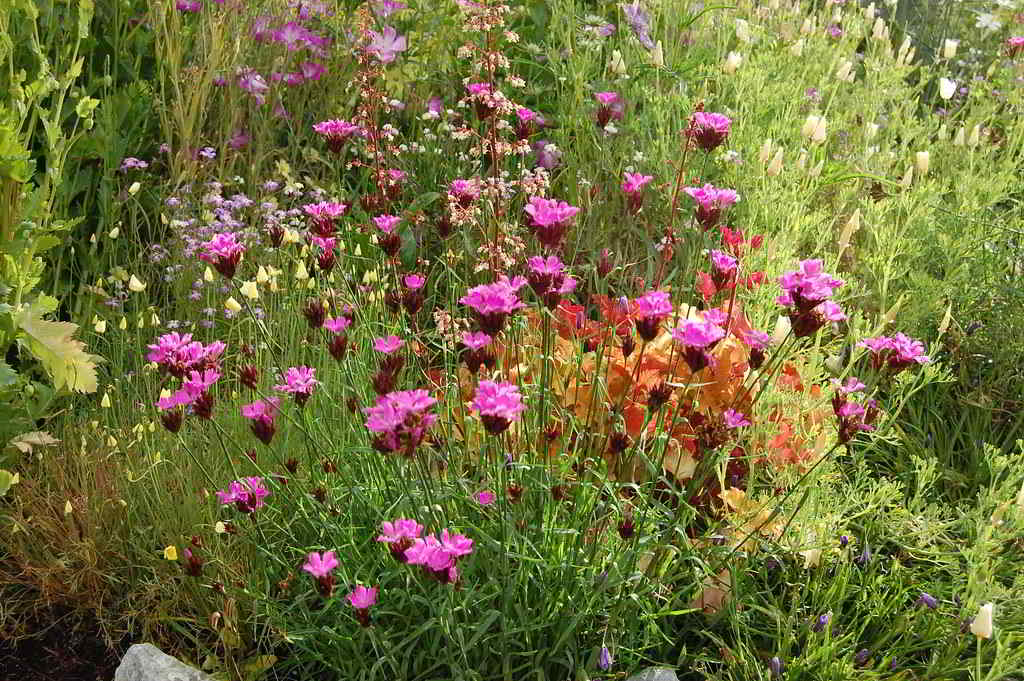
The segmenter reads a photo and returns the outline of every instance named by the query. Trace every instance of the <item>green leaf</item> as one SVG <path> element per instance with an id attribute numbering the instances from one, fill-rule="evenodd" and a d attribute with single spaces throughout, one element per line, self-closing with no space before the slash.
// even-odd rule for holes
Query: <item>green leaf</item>
<path id="1" fill-rule="evenodd" d="M 18 373 L 4 361 L 0 359 L 0 389 L 9 388 L 18 383 Z"/>
<path id="2" fill-rule="evenodd" d="M 97 385 L 96 365 L 102 358 L 85 352 L 85 344 L 72 338 L 79 327 L 74 323 L 46 321 L 42 319 L 52 300 L 54 308 L 57 301 L 42 295 L 32 306 L 22 309 L 16 317 L 16 324 L 26 335 L 20 340 L 42 364 L 53 379 L 56 389 L 66 388 L 75 392 L 88 393 L 95 392 Z"/>
<path id="3" fill-rule="evenodd" d="M 18 478 L 16 474 L 13 474 L 6 470 L 0 468 L 0 497 L 4 496 L 12 486 L 18 482 Z"/>
<path id="4" fill-rule="evenodd" d="M 81 118 L 87 118 L 92 116 L 100 101 L 97 99 L 86 96 L 80 99 L 75 108 L 76 114 Z"/>

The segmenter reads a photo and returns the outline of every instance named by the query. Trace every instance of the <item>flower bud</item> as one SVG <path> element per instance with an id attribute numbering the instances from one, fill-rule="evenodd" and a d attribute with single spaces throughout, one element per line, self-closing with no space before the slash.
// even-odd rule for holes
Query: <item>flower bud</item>
<path id="1" fill-rule="evenodd" d="M 939 95 L 944 100 L 949 100 L 955 93 L 957 85 L 955 81 L 943 77 L 939 79 Z"/>
<path id="2" fill-rule="evenodd" d="M 881 17 L 875 18 L 872 31 L 872 38 L 876 40 L 883 41 L 888 39 L 889 33 L 884 21 Z"/>
<path id="3" fill-rule="evenodd" d="M 942 57 L 946 59 L 952 59 L 956 56 L 959 40 L 953 39 L 946 39 L 943 44 L 942 51 Z"/>
<path id="4" fill-rule="evenodd" d="M 773 140 L 768 137 L 762 145 L 759 152 L 759 161 L 763 164 L 768 163 L 772 156 L 773 146 Z"/>
<path id="5" fill-rule="evenodd" d="M 141 292 L 146 288 L 146 284 L 139 279 L 133 273 L 129 280 L 128 287 L 131 291 L 136 292 Z"/>
<path id="6" fill-rule="evenodd" d="M 659 40 L 651 52 L 651 59 L 652 65 L 656 68 L 664 68 L 665 64 L 663 45 L 661 40 Z"/>
<path id="7" fill-rule="evenodd" d="M 927 151 L 920 151 L 915 153 L 915 166 L 920 176 L 923 177 L 928 174 L 930 167 L 930 153 Z"/>
<path id="8" fill-rule="evenodd" d="M 791 45 L 789 49 L 790 53 L 797 57 L 802 56 L 803 51 L 805 43 L 805 38 L 800 38 Z"/>
<path id="9" fill-rule="evenodd" d="M 972 129 L 970 134 L 967 140 L 967 145 L 971 148 L 975 148 L 980 144 L 981 128 L 981 124 L 976 124 Z"/>
<path id="10" fill-rule="evenodd" d="M 836 79 L 840 81 L 851 82 L 855 79 L 855 75 L 853 71 L 853 63 L 849 60 L 843 60 L 838 68 L 836 72 Z"/>
<path id="11" fill-rule="evenodd" d="M 225 302 L 224 307 L 228 310 L 234 313 L 237 313 L 241 311 L 242 307 L 233 297 L 229 297 Z"/>
<path id="12" fill-rule="evenodd" d="M 738 17 L 735 21 L 735 33 L 738 40 L 743 43 L 750 43 L 752 40 L 752 36 L 750 32 L 749 23 L 744 19 Z"/>
<path id="13" fill-rule="evenodd" d="M 779 148 L 776 152 L 771 162 L 766 170 L 766 174 L 773 177 L 777 176 L 782 172 L 783 152 L 782 148 Z"/>
<path id="14" fill-rule="evenodd" d="M 802 135 L 814 143 L 819 143 L 824 142 L 827 136 L 827 123 L 825 117 L 812 114 L 807 117 L 802 129 Z"/>
<path id="15" fill-rule="evenodd" d="M 908 188 L 913 182 L 914 169 L 914 165 L 908 165 L 904 175 L 900 183 L 904 189 Z"/>
<path id="16" fill-rule="evenodd" d="M 724 63 L 722 68 L 725 73 L 730 75 L 734 74 L 741 64 L 743 59 L 742 55 L 736 52 L 729 52 L 729 53 Z"/>
<path id="17" fill-rule="evenodd" d="M 970 627 L 970 631 L 980 639 L 986 639 L 991 638 L 993 631 L 993 613 L 994 603 L 988 603 L 981 606 Z"/>
<path id="18" fill-rule="evenodd" d="M 965 146 L 965 126 L 961 126 L 957 131 L 957 133 L 955 134 L 953 142 L 954 146 Z"/>
<path id="19" fill-rule="evenodd" d="M 259 291 L 255 281 L 245 281 L 240 287 L 240 293 L 245 297 L 251 300 L 257 300 L 259 297 Z"/>
<path id="20" fill-rule="evenodd" d="M 614 76 L 622 78 L 628 75 L 625 63 L 623 58 L 621 52 L 617 50 L 613 50 L 611 58 L 608 67 L 609 72 Z"/>

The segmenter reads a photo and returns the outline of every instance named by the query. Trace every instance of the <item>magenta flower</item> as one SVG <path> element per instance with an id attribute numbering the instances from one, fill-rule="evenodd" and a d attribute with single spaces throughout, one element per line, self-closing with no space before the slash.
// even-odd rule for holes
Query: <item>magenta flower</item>
<path id="1" fill-rule="evenodd" d="M 269 86 L 261 74 L 250 68 L 239 69 L 237 79 L 238 85 L 241 89 L 249 94 L 260 105 L 264 104 L 266 94 L 269 90 Z"/>
<path id="2" fill-rule="evenodd" d="M 175 5 L 178 10 L 182 12 L 192 13 L 196 13 L 200 11 L 202 7 L 202 2 L 199 0 L 177 0 Z"/>
<path id="3" fill-rule="evenodd" d="M 333 592 L 334 582 L 332 571 L 340 565 L 334 551 L 327 551 L 322 554 L 315 552 L 308 554 L 306 563 L 302 566 L 302 570 L 313 576 L 316 581 L 318 590 L 322 597 L 326 599 L 330 598 Z"/>
<path id="4" fill-rule="evenodd" d="M 401 217 L 390 215 L 382 215 L 371 218 L 375 225 L 383 234 L 391 234 L 401 221 Z"/>
<path id="5" fill-rule="evenodd" d="M 472 350 L 479 350 L 489 345 L 492 341 L 492 337 L 482 332 L 465 332 L 462 337 L 463 344 L 468 348 Z"/>
<path id="6" fill-rule="evenodd" d="M 565 266 L 557 256 L 552 255 L 547 257 L 539 256 L 534 256 L 527 259 L 528 269 L 527 280 L 531 287 L 538 296 L 543 296 L 549 291 L 553 289 L 557 290 L 561 287 L 565 278 Z"/>
<path id="7" fill-rule="evenodd" d="M 411 291 L 418 291 L 426 284 L 426 277 L 417 273 L 413 273 L 404 276 L 402 280 L 403 283 L 406 288 Z"/>
<path id="8" fill-rule="evenodd" d="M 472 288 L 460 299 L 460 303 L 472 308 L 483 331 L 493 336 L 501 331 L 508 316 L 517 310 L 525 307 L 518 297 L 517 292 L 527 281 L 520 276 L 510 280 L 503 274 L 495 283 L 483 285 Z"/>
<path id="9" fill-rule="evenodd" d="M 343 146 L 351 137 L 362 134 L 362 130 L 359 126 L 342 119 L 330 119 L 318 123 L 313 126 L 314 131 L 324 137 L 330 150 L 336 153 L 340 152 Z"/>
<path id="10" fill-rule="evenodd" d="M 449 184 L 448 193 L 449 199 L 463 208 L 467 208 L 473 204 L 480 196 L 480 183 L 475 179 L 456 179 Z"/>
<path id="11" fill-rule="evenodd" d="M 646 293 L 633 301 L 631 313 L 635 320 L 637 331 L 644 340 L 649 342 L 654 340 L 659 334 L 661 324 L 674 310 L 671 299 L 668 293 L 657 290 L 653 290 Z"/>
<path id="12" fill-rule="evenodd" d="M 848 444 L 858 432 L 869 432 L 875 430 L 874 422 L 877 418 L 878 412 L 877 404 L 872 400 L 866 401 L 866 406 L 850 400 L 840 391 L 833 395 L 832 404 L 838 423 L 838 438 L 840 443 Z"/>
<path id="13" fill-rule="evenodd" d="M 222 341 L 215 341 L 207 345 L 192 340 L 192 335 L 173 332 L 159 336 L 156 343 L 148 346 L 149 352 L 146 357 L 148 361 L 153 362 L 175 377 L 184 378 L 189 371 L 219 368 L 219 358 L 226 346 Z"/>
<path id="14" fill-rule="evenodd" d="M 323 327 L 334 334 L 339 334 L 344 332 L 351 324 L 351 319 L 344 316 L 333 318 L 329 318 L 324 321 Z"/>
<path id="15" fill-rule="evenodd" d="M 237 234 L 228 232 L 215 234 L 211 240 L 201 245 L 200 259 L 212 264 L 217 271 L 228 279 L 233 278 L 238 264 L 245 250 L 245 246 L 237 240 Z"/>
<path id="16" fill-rule="evenodd" d="M 693 114 L 686 134 L 695 140 L 698 146 L 706 152 L 710 152 L 722 144 L 729 135 L 731 126 L 731 119 L 723 114 L 698 111 Z"/>
<path id="17" fill-rule="evenodd" d="M 481 380 L 476 389 L 472 403 L 472 409 L 478 413 L 487 431 L 493 435 L 499 434 L 505 431 L 512 422 L 519 420 L 521 415 L 526 408 L 521 394 L 517 385 L 509 382 L 498 383 L 490 380 Z"/>
<path id="18" fill-rule="evenodd" d="M 250 428 L 256 437 L 265 444 L 269 444 L 275 432 L 275 420 L 280 404 L 280 398 L 272 397 L 241 406 L 241 412 L 243 417 L 250 420 Z"/>
<path id="19" fill-rule="evenodd" d="M 384 26 L 380 33 L 369 31 L 371 41 L 366 48 L 367 52 L 376 57 L 381 63 L 386 64 L 393 62 L 399 53 L 404 52 L 407 48 L 406 38 L 399 35 L 392 26 Z"/>
<path id="20" fill-rule="evenodd" d="M 230 484 L 227 491 L 217 491 L 216 496 L 222 505 L 234 504 L 240 512 L 249 514 L 265 505 L 263 499 L 271 494 L 263 484 L 262 477 L 253 476 L 234 481 Z"/>
<path id="21" fill-rule="evenodd" d="M 846 382 L 841 384 L 837 379 L 832 379 L 832 383 L 837 389 L 841 395 L 848 395 L 864 391 L 867 386 L 856 377 L 849 377 Z"/>
<path id="22" fill-rule="evenodd" d="M 621 186 L 626 198 L 628 211 L 632 214 L 637 214 L 641 210 L 644 198 L 644 189 L 647 184 L 654 179 L 653 176 L 626 172 L 624 175 L 624 180 Z"/>
<path id="23" fill-rule="evenodd" d="M 400 562 L 406 562 L 405 553 L 421 535 L 424 529 L 422 525 L 411 519 L 399 518 L 391 522 L 384 521 L 381 526 L 381 532 L 376 541 L 389 544 L 389 549 L 393 557 Z"/>
<path id="24" fill-rule="evenodd" d="M 726 427 L 732 429 L 743 427 L 752 425 L 751 424 L 750 420 L 743 414 L 730 408 L 725 411 L 723 415 Z"/>
<path id="25" fill-rule="evenodd" d="M 358 584 L 351 593 L 346 597 L 349 603 L 356 611 L 356 615 L 362 626 L 366 627 L 370 626 L 369 608 L 376 604 L 378 593 L 378 587 L 368 588 Z"/>
<path id="26" fill-rule="evenodd" d="M 922 365 L 930 362 L 930 358 L 924 354 L 925 349 L 923 343 L 913 339 L 901 333 L 897 333 L 894 337 L 881 336 L 873 338 L 868 338 L 858 343 L 859 346 L 868 348 L 872 354 L 872 365 L 876 370 L 887 369 L 894 374 L 914 365 Z"/>
<path id="27" fill-rule="evenodd" d="M 302 570 L 316 578 L 320 578 L 328 576 L 335 569 L 340 565 L 338 560 L 334 551 L 327 551 L 323 553 L 312 552 L 308 555 L 306 563 L 302 566 Z"/>
<path id="28" fill-rule="evenodd" d="M 304 212 L 310 219 L 311 231 L 321 237 L 332 237 L 336 231 L 336 220 L 344 215 L 349 207 L 348 204 L 337 202 L 318 202 L 301 206 Z"/>
<path id="29" fill-rule="evenodd" d="M 493 504 L 496 499 L 496 495 L 491 490 L 484 490 L 474 494 L 473 499 L 482 506 L 488 506 Z"/>
<path id="30" fill-rule="evenodd" d="M 374 340 L 373 347 L 375 351 L 385 354 L 390 354 L 396 351 L 404 345 L 404 341 L 394 334 L 389 336 L 377 338 Z"/>
<path id="31" fill-rule="evenodd" d="M 757 370 L 762 366 L 765 358 L 765 351 L 773 342 L 772 338 L 769 334 L 756 330 L 750 330 L 742 334 L 743 341 L 750 347 L 750 350 L 748 362 L 751 369 Z"/>
<path id="32" fill-rule="evenodd" d="M 734 190 L 718 188 L 708 183 L 701 187 L 686 187 L 683 191 L 696 201 L 695 212 L 695 219 L 706 231 L 718 224 L 723 210 L 731 206 L 738 201 L 740 197 Z"/>
<path id="33" fill-rule="evenodd" d="M 287 369 L 284 383 L 274 386 L 275 390 L 293 395 L 296 402 L 300 407 L 304 405 L 319 382 L 315 377 L 315 369 L 307 366 L 300 366 Z"/>
<path id="34" fill-rule="evenodd" d="M 1015 36 L 1008 38 L 1006 42 L 1007 52 L 1009 56 L 1014 57 L 1018 56 L 1024 52 L 1024 36 Z"/>
<path id="35" fill-rule="evenodd" d="M 706 319 L 698 321 L 692 320 L 685 320 L 676 328 L 672 330 L 673 339 L 682 346 L 682 356 L 693 373 L 697 373 L 707 366 L 714 366 L 714 358 L 708 351 L 726 335 L 726 330 Z"/>
<path id="36" fill-rule="evenodd" d="M 311 81 L 318 81 L 325 74 L 327 70 L 325 66 L 318 62 L 311 62 L 307 61 L 302 63 L 299 67 L 301 76 L 306 80 Z"/>
<path id="37" fill-rule="evenodd" d="M 373 0 L 371 3 L 371 9 L 376 16 L 381 19 L 385 19 L 395 12 L 406 8 L 408 6 L 405 3 L 394 0 Z"/>
<path id="38" fill-rule="evenodd" d="M 614 120 L 618 121 L 622 119 L 624 114 L 625 104 L 621 96 L 615 92 L 599 92 L 594 95 L 598 103 L 598 110 L 596 116 L 597 124 L 600 129 L 605 129 L 610 121 Z"/>
<path id="39" fill-rule="evenodd" d="M 408 456 L 412 455 L 425 436 L 427 431 L 437 421 L 437 416 L 427 411 L 437 402 L 426 390 L 418 389 L 409 391 L 393 392 L 381 396 L 374 406 L 363 410 L 367 418 L 365 426 L 374 434 L 373 445 L 378 451 L 387 452 L 401 451 Z"/>
<path id="40" fill-rule="evenodd" d="M 208 391 L 221 375 L 218 369 L 213 368 L 200 371 L 192 370 L 180 389 L 167 397 L 160 398 L 156 403 L 157 408 L 164 412 L 181 406 L 194 405 L 196 413 L 202 417 L 209 418 L 213 403 Z"/>
<path id="41" fill-rule="evenodd" d="M 413 540 L 412 546 L 405 551 L 406 562 L 411 565 L 420 565 L 435 578 L 444 583 L 455 583 L 458 579 L 459 574 L 456 565 L 458 559 L 472 552 L 473 541 L 460 534 L 450 534 L 447 530 L 443 530 L 440 539 L 431 535 Z"/>
<path id="42" fill-rule="evenodd" d="M 126 172 L 133 169 L 144 169 L 148 167 L 149 163 L 143 160 L 133 157 L 125 157 L 122 161 L 119 170 L 122 172 Z"/>
<path id="43" fill-rule="evenodd" d="M 834 291 L 844 283 L 823 272 L 822 262 L 818 260 L 806 260 L 801 262 L 798 270 L 785 272 L 779 279 L 783 293 L 776 299 L 778 303 L 787 308 L 794 336 L 798 338 L 813 334 L 828 321 L 843 321 L 846 317 L 839 306 L 830 299 Z"/>
<path id="44" fill-rule="evenodd" d="M 580 209 L 563 201 L 534 196 L 524 208 L 524 212 L 530 217 L 530 228 L 541 244 L 551 249 L 557 249 L 561 244 L 565 234 Z"/>

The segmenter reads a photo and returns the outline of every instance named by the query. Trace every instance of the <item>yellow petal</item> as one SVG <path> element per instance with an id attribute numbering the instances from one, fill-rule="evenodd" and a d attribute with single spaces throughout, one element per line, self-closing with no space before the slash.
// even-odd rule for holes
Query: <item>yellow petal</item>
<path id="1" fill-rule="evenodd" d="M 163 551 L 163 556 L 165 560 L 172 561 L 177 561 L 177 553 L 176 546 L 170 545 L 165 547 Z"/>

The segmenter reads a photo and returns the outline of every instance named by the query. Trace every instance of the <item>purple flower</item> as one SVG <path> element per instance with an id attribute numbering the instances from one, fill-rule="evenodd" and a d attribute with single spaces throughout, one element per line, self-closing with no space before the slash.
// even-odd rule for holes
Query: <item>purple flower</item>
<path id="1" fill-rule="evenodd" d="M 930 363 L 930 358 L 924 354 L 924 345 L 919 341 L 913 339 L 901 333 L 897 333 L 892 337 L 882 336 L 865 339 L 857 345 L 868 348 L 872 354 L 872 365 L 876 370 L 887 369 L 894 374 L 912 366 Z"/>
<path id="2" fill-rule="evenodd" d="M 369 588 L 358 584 L 347 596 L 346 599 L 352 607 L 361 612 L 360 614 L 364 616 L 368 619 L 368 609 L 376 604 L 378 595 L 379 588 L 375 587 Z"/>
<path id="3" fill-rule="evenodd" d="M 476 389 L 472 403 L 472 409 L 478 413 L 488 432 L 494 435 L 499 434 L 507 429 L 511 423 L 518 420 L 526 407 L 521 394 L 517 385 L 509 382 L 498 383 L 490 380 L 481 380 Z"/>
<path id="4" fill-rule="evenodd" d="M 264 103 L 266 94 L 269 90 L 269 86 L 261 74 L 252 69 L 247 68 L 239 70 L 237 81 L 239 87 L 253 97 L 260 106 Z"/>
<path id="5" fill-rule="evenodd" d="M 379 230 L 385 234 L 389 234 L 393 233 L 395 229 L 401 221 L 400 217 L 392 215 L 382 215 L 371 218 L 375 225 Z"/>
<path id="6" fill-rule="evenodd" d="M 241 413 L 243 417 L 250 420 L 250 428 L 256 437 L 265 444 L 269 444 L 275 432 L 275 420 L 280 404 L 280 399 L 276 397 L 271 397 L 242 406 Z"/>
<path id="7" fill-rule="evenodd" d="M 229 486 L 227 491 L 217 491 L 216 496 L 222 505 L 234 504 L 241 513 L 251 513 L 265 505 L 263 499 L 271 494 L 263 484 L 262 477 L 255 476 L 233 481 Z"/>
<path id="8" fill-rule="evenodd" d="M 510 280 L 503 274 L 499 280 L 491 284 L 482 285 L 472 288 L 460 299 L 460 303 L 472 308 L 483 331 L 492 336 L 500 332 L 504 326 L 507 316 L 525 306 L 520 300 L 517 294 L 518 290 L 528 282 L 520 276 Z"/>
<path id="9" fill-rule="evenodd" d="M 287 368 L 285 375 L 285 382 L 274 386 L 275 390 L 293 395 L 296 402 L 299 406 L 303 406 L 311 395 L 315 387 L 320 382 L 315 379 L 315 369 L 305 366 Z"/>
<path id="10" fill-rule="evenodd" d="M 426 277 L 417 273 L 413 273 L 404 276 L 402 280 L 405 287 L 411 291 L 416 291 L 422 288 L 426 282 Z"/>
<path id="11" fill-rule="evenodd" d="M 632 304 L 631 313 L 635 320 L 637 331 L 645 341 L 653 341 L 657 336 L 660 330 L 660 325 L 674 310 L 670 296 L 667 292 L 652 290 L 635 299 Z"/>
<path id="12" fill-rule="evenodd" d="M 752 425 L 750 420 L 745 415 L 730 408 L 724 412 L 724 420 L 726 427 L 731 429 L 748 426 Z"/>
<path id="13" fill-rule="evenodd" d="M 496 495 L 491 490 L 484 490 L 474 494 L 473 499 L 482 506 L 488 506 L 493 504 L 496 499 Z"/>
<path id="14" fill-rule="evenodd" d="M 855 377 L 849 377 L 845 383 L 841 384 L 837 379 L 833 379 L 832 382 L 837 388 L 840 394 L 844 395 L 849 395 L 855 393 L 864 391 L 867 388 L 865 384 Z"/>
<path id="15" fill-rule="evenodd" d="M 712 151 L 723 143 L 729 135 L 731 128 L 731 119 L 723 114 L 698 111 L 693 114 L 690 121 L 690 125 L 687 131 L 687 135 L 692 137 L 700 148 L 707 152 Z"/>
<path id="16" fill-rule="evenodd" d="M 311 62 L 307 61 L 299 65 L 300 72 L 303 78 L 310 81 L 318 81 L 326 72 L 326 67 L 322 64 L 318 62 Z"/>
<path id="17" fill-rule="evenodd" d="M 936 598 L 926 592 L 922 592 L 919 597 L 915 602 L 915 605 L 933 610 L 937 609 L 939 604 Z"/>
<path id="18" fill-rule="evenodd" d="M 530 228 L 541 244 L 552 249 L 557 249 L 561 243 L 568 228 L 572 224 L 580 209 L 563 201 L 555 199 L 550 199 L 534 196 L 524 208 L 524 212 L 530 217 Z"/>
<path id="19" fill-rule="evenodd" d="M 330 119 L 318 123 L 313 126 L 314 131 L 324 137 L 330 150 L 336 153 L 340 152 L 345 142 L 353 136 L 362 134 L 362 128 L 359 126 L 342 119 Z"/>
<path id="20" fill-rule="evenodd" d="M 380 33 L 371 30 L 369 33 L 371 37 L 371 41 L 366 48 L 367 52 L 373 55 L 382 63 L 387 64 L 394 61 L 398 53 L 403 52 L 408 48 L 405 36 L 400 36 L 394 28 L 390 26 L 384 26 Z"/>
<path id="21" fill-rule="evenodd" d="M 613 658 L 609 650 L 606 646 L 602 646 L 599 656 L 598 663 L 599 668 L 604 671 L 608 671 L 613 665 Z"/>
<path id="22" fill-rule="evenodd" d="M 625 108 L 625 103 L 620 94 L 609 91 L 598 92 L 594 95 L 599 105 L 596 116 L 597 124 L 600 129 L 604 129 L 612 121 L 622 120 Z"/>
<path id="23" fill-rule="evenodd" d="M 531 146 L 536 158 L 536 165 L 550 171 L 561 165 L 562 152 L 553 144 L 547 140 L 536 140 Z"/>
<path id="24" fill-rule="evenodd" d="M 647 49 L 653 49 L 655 45 L 649 34 L 650 30 L 650 15 L 643 7 L 639 1 L 627 4 L 623 4 L 622 8 L 626 16 L 627 23 L 634 35 L 643 46 Z"/>
<path id="25" fill-rule="evenodd" d="M 726 334 L 725 330 L 718 325 L 706 319 L 699 320 L 683 320 L 680 326 L 672 330 L 673 339 L 682 346 L 682 357 L 694 374 L 709 366 L 714 366 L 714 361 L 708 350 L 720 341 Z"/>
<path id="26" fill-rule="evenodd" d="M 133 157 L 127 157 L 122 160 L 120 168 L 119 168 L 122 173 L 132 169 L 144 169 L 148 167 L 149 163 L 143 160 Z"/>
<path id="27" fill-rule="evenodd" d="M 322 554 L 315 552 L 308 554 L 306 563 L 302 566 L 302 570 L 316 578 L 320 578 L 328 576 L 335 569 L 339 566 L 339 562 L 334 551 L 327 551 Z"/>
<path id="28" fill-rule="evenodd" d="M 707 182 L 703 187 L 686 187 L 683 191 L 696 201 L 695 214 L 695 219 L 706 231 L 718 224 L 722 211 L 736 203 L 740 198 L 737 192 L 731 189 L 718 188 Z"/>
<path id="29" fill-rule="evenodd" d="M 479 350 L 489 345 L 492 341 L 492 337 L 482 332 L 465 332 L 462 337 L 462 341 L 465 346 L 471 350 Z"/>
<path id="30" fill-rule="evenodd" d="M 436 422 L 437 416 L 427 411 L 437 402 L 426 390 L 419 389 L 409 391 L 391 392 L 380 397 L 374 406 L 363 410 L 367 417 L 366 428 L 374 434 L 373 446 L 380 451 L 387 452 L 401 451 L 410 457 L 426 435 L 426 431 Z"/>
<path id="31" fill-rule="evenodd" d="M 201 0 L 177 0 L 175 5 L 178 10 L 182 12 L 192 13 L 196 13 L 200 11 L 202 7 L 202 3 Z"/>
<path id="32" fill-rule="evenodd" d="M 373 0 L 371 3 L 371 9 L 376 16 L 381 19 L 386 19 L 395 12 L 406 8 L 407 4 L 394 0 Z"/>
<path id="33" fill-rule="evenodd" d="M 412 546 L 415 540 L 419 539 L 424 529 L 422 525 L 411 519 L 399 518 L 391 522 L 386 521 L 381 524 L 381 534 L 375 539 L 379 542 L 387 543 L 393 557 L 400 562 L 406 562 L 404 554 L 406 550 Z"/>

